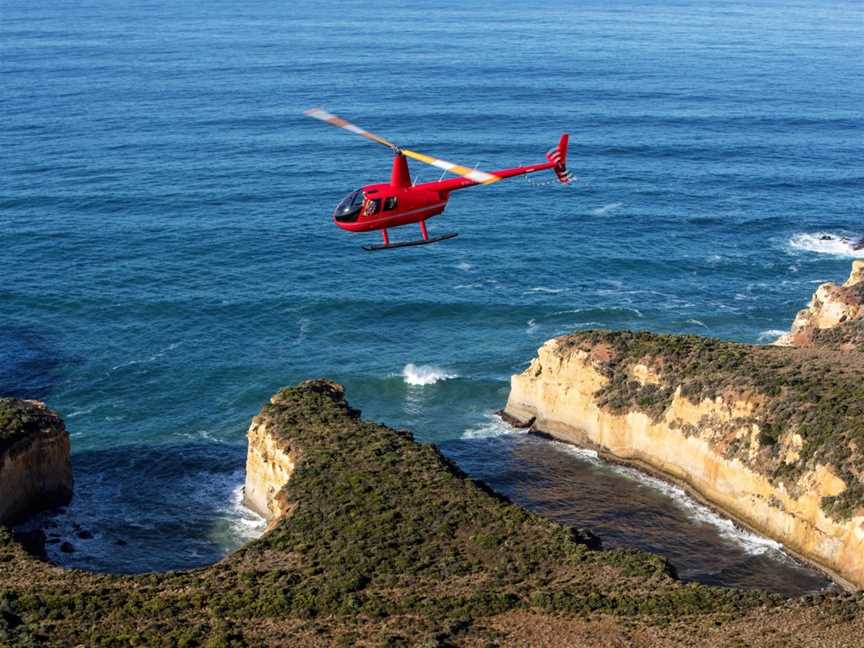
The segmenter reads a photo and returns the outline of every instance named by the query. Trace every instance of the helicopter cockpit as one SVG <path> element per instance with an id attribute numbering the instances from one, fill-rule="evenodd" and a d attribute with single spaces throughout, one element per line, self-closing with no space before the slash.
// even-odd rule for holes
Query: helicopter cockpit
<path id="1" fill-rule="evenodd" d="M 338 222 L 353 222 L 357 220 L 364 200 L 364 195 L 361 190 L 357 190 L 348 194 L 337 206 L 333 214 L 334 219 Z"/>

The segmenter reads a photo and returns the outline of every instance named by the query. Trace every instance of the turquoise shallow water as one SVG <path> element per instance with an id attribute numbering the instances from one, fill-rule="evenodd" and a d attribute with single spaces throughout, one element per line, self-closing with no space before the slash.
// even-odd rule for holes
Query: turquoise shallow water
<path id="1" fill-rule="evenodd" d="M 856 2 L 706 2 L 542 3 L 497 3 L 494 10 L 445 1 L 432 10 L 419 3 L 338 4 L 143 2 L 28 3 L 9 0 L 0 9 L 0 108 L 0 393 L 43 398 L 64 415 L 72 435 L 77 499 L 55 522 L 59 537 L 92 530 L 70 556 L 49 548 L 64 565 L 137 572 L 210 563 L 257 532 L 261 524 L 238 506 L 248 420 L 278 387 L 322 375 L 346 383 L 350 399 L 369 416 L 413 431 L 420 440 L 438 443 L 465 468 L 538 512 L 596 530 L 611 542 L 634 544 L 670 555 L 686 577 L 795 592 L 824 584 L 780 554 L 695 513 L 677 495 L 541 441 L 500 429 L 488 415 L 506 401 L 509 374 L 522 370 L 545 338 L 597 326 L 697 333 L 750 342 L 770 342 L 821 282 L 846 276 L 851 250 L 819 241 L 820 233 L 855 235 L 862 233 L 862 9 Z M 430 230 L 458 229 L 461 237 L 436 246 L 369 256 L 358 247 L 372 239 L 336 230 L 328 214 L 346 191 L 389 176 L 387 151 L 301 116 L 310 105 L 322 105 L 405 145 L 485 169 L 539 160 L 564 129 L 572 134 L 570 165 L 580 181 L 570 187 L 516 180 L 458 193 Z M 437 170 L 414 167 L 416 178 L 434 180 Z"/>

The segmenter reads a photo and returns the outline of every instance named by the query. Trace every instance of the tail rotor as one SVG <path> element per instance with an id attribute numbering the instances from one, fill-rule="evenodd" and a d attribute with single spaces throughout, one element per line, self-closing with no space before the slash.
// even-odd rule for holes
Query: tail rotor
<path id="1" fill-rule="evenodd" d="M 559 181 L 563 184 L 569 184 L 575 177 L 566 167 L 566 162 L 568 150 L 569 134 L 563 134 L 560 139 L 558 145 L 546 153 L 546 157 L 549 162 L 554 165 L 553 169 Z"/>

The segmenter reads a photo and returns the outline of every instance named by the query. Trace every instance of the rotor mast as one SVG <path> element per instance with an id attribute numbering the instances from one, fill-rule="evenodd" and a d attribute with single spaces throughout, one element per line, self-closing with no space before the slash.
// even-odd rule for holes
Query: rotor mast
<path id="1" fill-rule="evenodd" d="M 396 153 L 393 162 L 390 184 L 392 188 L 404 188 L 411 187 L 412 185 L 407 159 L 399 149 L 395 149 Z"/>

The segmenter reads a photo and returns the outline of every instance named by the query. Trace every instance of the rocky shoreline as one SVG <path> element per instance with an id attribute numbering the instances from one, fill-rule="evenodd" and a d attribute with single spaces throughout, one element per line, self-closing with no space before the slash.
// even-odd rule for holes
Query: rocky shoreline
<path id="1" fill-rule="evenodd" d="M 822 285 L 808 308 L 797 317 L 785 344 L 794 341 L 807 348 L 760 348 L 693 337 L 621 332 L 588 332 L 549 340 L 525 372 L 513 377 L 505 414 L 517 423 L 526 424 L 562 440 L 596 449 L 612 459 L 634 463 L 672 480 L 745 525 L 784 544 L 792 552 L 821 567 L 847 588 L 864 588 L 864 498 L 861 491 L 864 480 L 864 363 L 860 335 L 864 322 L 864 262 L 857 261 L 848 281 L 842 286 Z"/>
<path id="2" fill-rule="evenodd" d="M 745 591 L 678 582 L 670 565 L 658 556 L 626 549 L 604 550 L 590 533 L 567 528 L 521 509 L 466 476 L 434 448 L 416 443 L 408 433 L 363 420 L 347 403 L 342 387 L 326 381 L 312 381 L 278 392 L 253 421 L 249 437 L 271 456 L 274 450 L 295 462 L 281 488 L 262 478 L 265 505 L 273 514 L 268 533 L 214 565 L 193 571 L 125 576 L 70 571 L 33 559 L 0 527 L 0 641 L 12 645 L 123 645 L 308 646 L 339 645 L 380 646 L 544 646 L 639 643 L 648 646 L 725 645 L 735 641 L 749 645 L 847 645 L 864 630 L 864 597 L 829 592 L 794 600 L 758 591 Z M 257 471 L 259 477 L 278 473 Z"/>
<path id="3" fill-rule="evenodd" d="M 797 646 L 854 645 L 864 633 L 864 593 L 824 592 L 791 600 L 771 593 L 679 582 L 671 565 L 659 556 L 628 549 L 605 550 L 590 531 L 568 528 L 528 512 L 471 479 L 433 447 L 415 442 L 409 433 L 361 419 L 336 383 L 316 379 L 278 392 L 252 420 L 249 432 L 245 502 L 269 518 L 268 532 L 216 564 L 192 571 L 126 576 L 67 570 L 33 558 L 0 524 L 0 645 L 415 646 L 708 645 Z M 859 473 L 857 392 L 844 386 L 860 388 L 859 321 L 847 321 L 814 333 L 815 348 L 758 348 L 685 336 L 593 332 L 554 341 L 524 375 L 515 377 L 506 413 L 558 437 L 595 445 L 613 459 L 635 461 L 692 485 L 686 460 L 709 458 L 715 484 L 733 480 L 746 464 L 754 484 L 768 484 L 747 502 L 764 512 L 782 504 L 800 524 L 812 523 L 803 513 L 813 512 L 816 530 L 857 524 L 862 506 L 852 481 Z M 50 503 L 65 502 L 72 490 L 67 437 L 60 418 L 39 403 L 4 400 L 9 414 L 0 418 L 0 460 L 14 469 L 1 484 L 0 497 L 17 518 Z M 815 433 L 799 410 L 833 424 L 843 445 Z M 660 461 L 672 433 L 682 450 Z M 634 431 L 655 436 L 653 445 L 641 446 Z M 845 563 L 837 570 L 854 581 L 856 572 Z M 555 377 L 553 389 L 540 388 L 540 377 Z M 818 385 L 840 387 L 839 391 L 819 391 Z M 35 475 L 23 490 L 17 485 Z"/>

